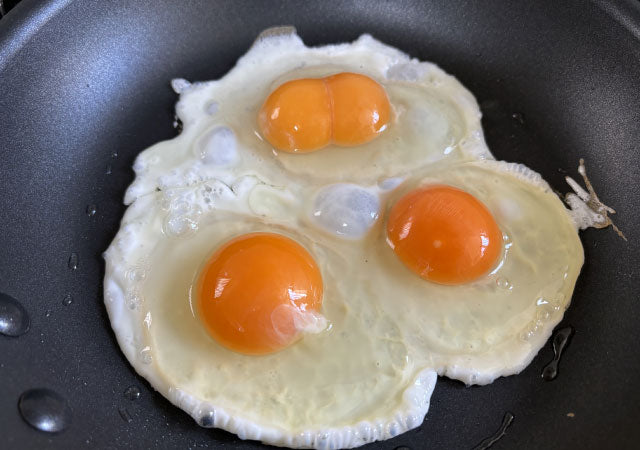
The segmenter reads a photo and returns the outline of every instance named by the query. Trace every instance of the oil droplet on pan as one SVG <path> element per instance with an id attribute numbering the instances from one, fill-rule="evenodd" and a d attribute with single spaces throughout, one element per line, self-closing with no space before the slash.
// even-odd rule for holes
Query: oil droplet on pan
<path id="1" fill-rule="evenodd" d="M 482 442 L 473 448 L 473 450 L 486 450 L 493 446 L 499 440 L 506 435 L 506 431 L 509 426 L 513 423 L 515 417 L 511 412 L 506 412 L 503 418 L 500 428 L 491 436 L 482 441 Z"/>
<path id="2" fill-rule="evenodd" d="M 554 357 L 552 361 L 543 368 L 542 377 L 545 381 L 550 381 L 556 378 L 558 373 L 558 365 L 564 349 L 565 349 L 574 331 L 573 327 L 566 327 L 556 331 L 553 337 L 552 345 L 554 352 Z"/>

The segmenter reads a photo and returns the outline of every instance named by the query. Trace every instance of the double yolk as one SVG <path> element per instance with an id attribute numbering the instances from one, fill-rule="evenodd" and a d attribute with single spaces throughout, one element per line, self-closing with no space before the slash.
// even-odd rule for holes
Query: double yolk
<path id="1" fill-rule="evenodd" d="M 196 292 L 199 315 L 210 335 L 227 348 L 245 354 L 257 355 L 270 353 L 283 349 L 299 338 L 301 333 L 298 320 L 301 315 L 321 312 L 323 285 L 321 273 L 310 253 L 302 246 L 290 238 L 274 233 L 252 233 L 239 236 L 222 245 L 204 264 L 196 284 Z M 387 218 L 386 239 L 400 261 L 410 270 L 426 280 L 440 284 L 455 285 L 473 282 L 487 274 L 496 264 L 502 252 L 502 233 L 488 209 L 468 192 L 446 185 L 432 185 L 413 190 L 402 197 L 392 206 Z M 259 121 L 263 134 L 273 146 L 281 150 L 303 152 L 316 150 L 330 143 L 341 145 L 357 145 L 372 139 L 384 129 L 389 118 L 390 107 L 384 89 L 368 77 L 348 72 L 321 79 L 294 80 L 279 87 L 270 95 L 260 112 Z"/>
<path id="2" fill-rule="evenodd" d="M 269 95 L 258 114 L 258 125 L 263 136 L 275 149 L 286 152 L 299 153 L 311 152 L 332 144 L 340 146 L 356 146 L 371 141 L 387 128 L 391 115 L 391 107 L 384 88 L 374 80 L 364 75 L 353 73 L 341 73 L 324 78 L 292 80 L 281 85 Z"/>

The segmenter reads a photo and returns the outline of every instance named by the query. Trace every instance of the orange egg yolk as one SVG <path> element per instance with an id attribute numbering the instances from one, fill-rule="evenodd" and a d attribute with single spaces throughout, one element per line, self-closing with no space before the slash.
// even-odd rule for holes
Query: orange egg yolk
<path id="1" fill-rule="evenodd" d="M 320 271 L 308 251 L 291 239 L 275 233 L 253 233 L 237 237 L 224 244 L 208 259 L 199 276 L 197 283 L 198 313 L 208 332 L 220 343 L 230 349 L 241 353 L 257 355 L 275 352 L 293 343 L 299 336 L 294 317 L 296 312 L 319 311 L 322 303 L 323 286 Z"/>
<path id="2" fill-rule="evenodd" d="M 273 91 L 266 100 L 259 112 L 258 121 L 261 133 L 274 148 L 285 152 L 304 153 L 317 150 L 332 143 L 341 146 L 357 146 L 373 139 L 386 129 L 391 116 L 391 107 L 384 88 L 374 80 L 364 75 L 346 72 L 319 79 L 299 79 L 286 82 Z"/>
<path id="3" fill-rule="evenodd" d="M 467 283 L 478 279 L 494 268 L 502 252 L 502 234 L 492 215 L 486 207 L 472 195 L 454 187 L 438 185 L 416 189 L 403 196 L 391 209 L 387 225 L 387 241 L 401 261 L 411 270 L 427 280 L 438 283 L 450 285 Z"/>

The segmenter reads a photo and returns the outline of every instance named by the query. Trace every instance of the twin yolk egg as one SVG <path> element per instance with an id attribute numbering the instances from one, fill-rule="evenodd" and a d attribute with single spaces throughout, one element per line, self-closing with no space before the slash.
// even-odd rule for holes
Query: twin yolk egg
<path id="1" fill-rule="evenodd" d="M 304 79 L 292 80 L 281 85 L 271 93 L 263 105 L 258 116 L 259 127 L 265 139 L 277 149 L 285 152 L 304 153 L 318 150 L 330 144 L 341 146 L 356 146 L 372 140 L 387 128 L 391 115 L 391 107 L 385 91 L 377 82 L 364 75 L 352 73 L 341 73 L 324 78 Z"/>
<path id="2" fill-rule="evenodd" d="M 296 313 L 319 312 L 322 304 L 323 283 L 320 271 L 309 251 L 293 240 L 277 233 L 252 233 L 237 237 L 223 244 L 207 261 L 201 271 L 197 283 L 197 297 L 199 315 L 210 335 L 227 348 L 242 353 L 256 355 L 275 352 L 293 343 L 300 335 L 296 322 Z M 451 186 L 437 185 L 419 188 L 406 194 L 393 205 L 387 219 L 387 242 L 404 265 L 427 281 L 449 285 L 469 283 L 488 273 L 496 264 L 502 252 L 502 234 L 489 210 L 472 195 Z M 388 127 L 391 119 L 391 107 L 384 88 L 369 77 L 353 73 L 341 73 L 321 79 L 298 79 L 283 84 L 269 95 L 259 112 L 258 122 L 262 135 L 275 149 L 287 152 L 304 153 L 318 150 L 330 144 L 341 146 L 356 146 L 373 140 Z"/>

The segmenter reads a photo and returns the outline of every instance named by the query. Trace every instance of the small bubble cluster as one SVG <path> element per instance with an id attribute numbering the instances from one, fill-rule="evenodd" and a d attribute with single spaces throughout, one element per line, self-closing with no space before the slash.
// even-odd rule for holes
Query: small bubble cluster
<path id="1" fill-rule="evenodd" d="M 135 267 L 128 269 L 125 275 L 129 280 L 134 281 L 143 281 L 146 277 L 146 272 L 144 268 L 142 267 Z"/>
<path id="2" fill-rule="evenodd" d="M 140 306 L 144 299 L 140 293 L 137 289 L 132 289 L 126 293 L 125 298 L 125 302 L 127 306 L 131 310 L 137 310 L 139 306 Z"/>
<path id="3" fill-rule="evenodd" d="M 173 237 L 185 237 L 193 234 L 198 230 L 200 217 L 202 213 L 202 209 L 198 205 L 194 204 L 193 199 L 189 198 L 184 198 L 180 196 L 175 196 L 171 198 L 172 193 L 167 193 L 168 198 L 163 201 L 163 207 L 169 211 L 163 223 L 163 230 L 166 236 Z"/>
<path id="4" fill-rule="evenodd" d="M 562 303 L 565 298 L 564 294 L 558 293 L 550 298 L 546 297 L 539 297 L 536 301 L 536 311 L 535 319 L 529 323 L 525 329 L 521 334 L 521 338 L 526 341 L 531 340 L 535 335 L 552 317 L 554 313 L 562 309 Z"/>
<path id="5" fill-rule="evenodd" d="M 234 196 L 233 191 L 225 184 L 218 180 L 211 180 L 200 187 L 199 191 L 199 195 L 201 196 L 206 208 L 212 209 L 216 203 L 217 200 L 221 198 L 230 198 Z"/>

